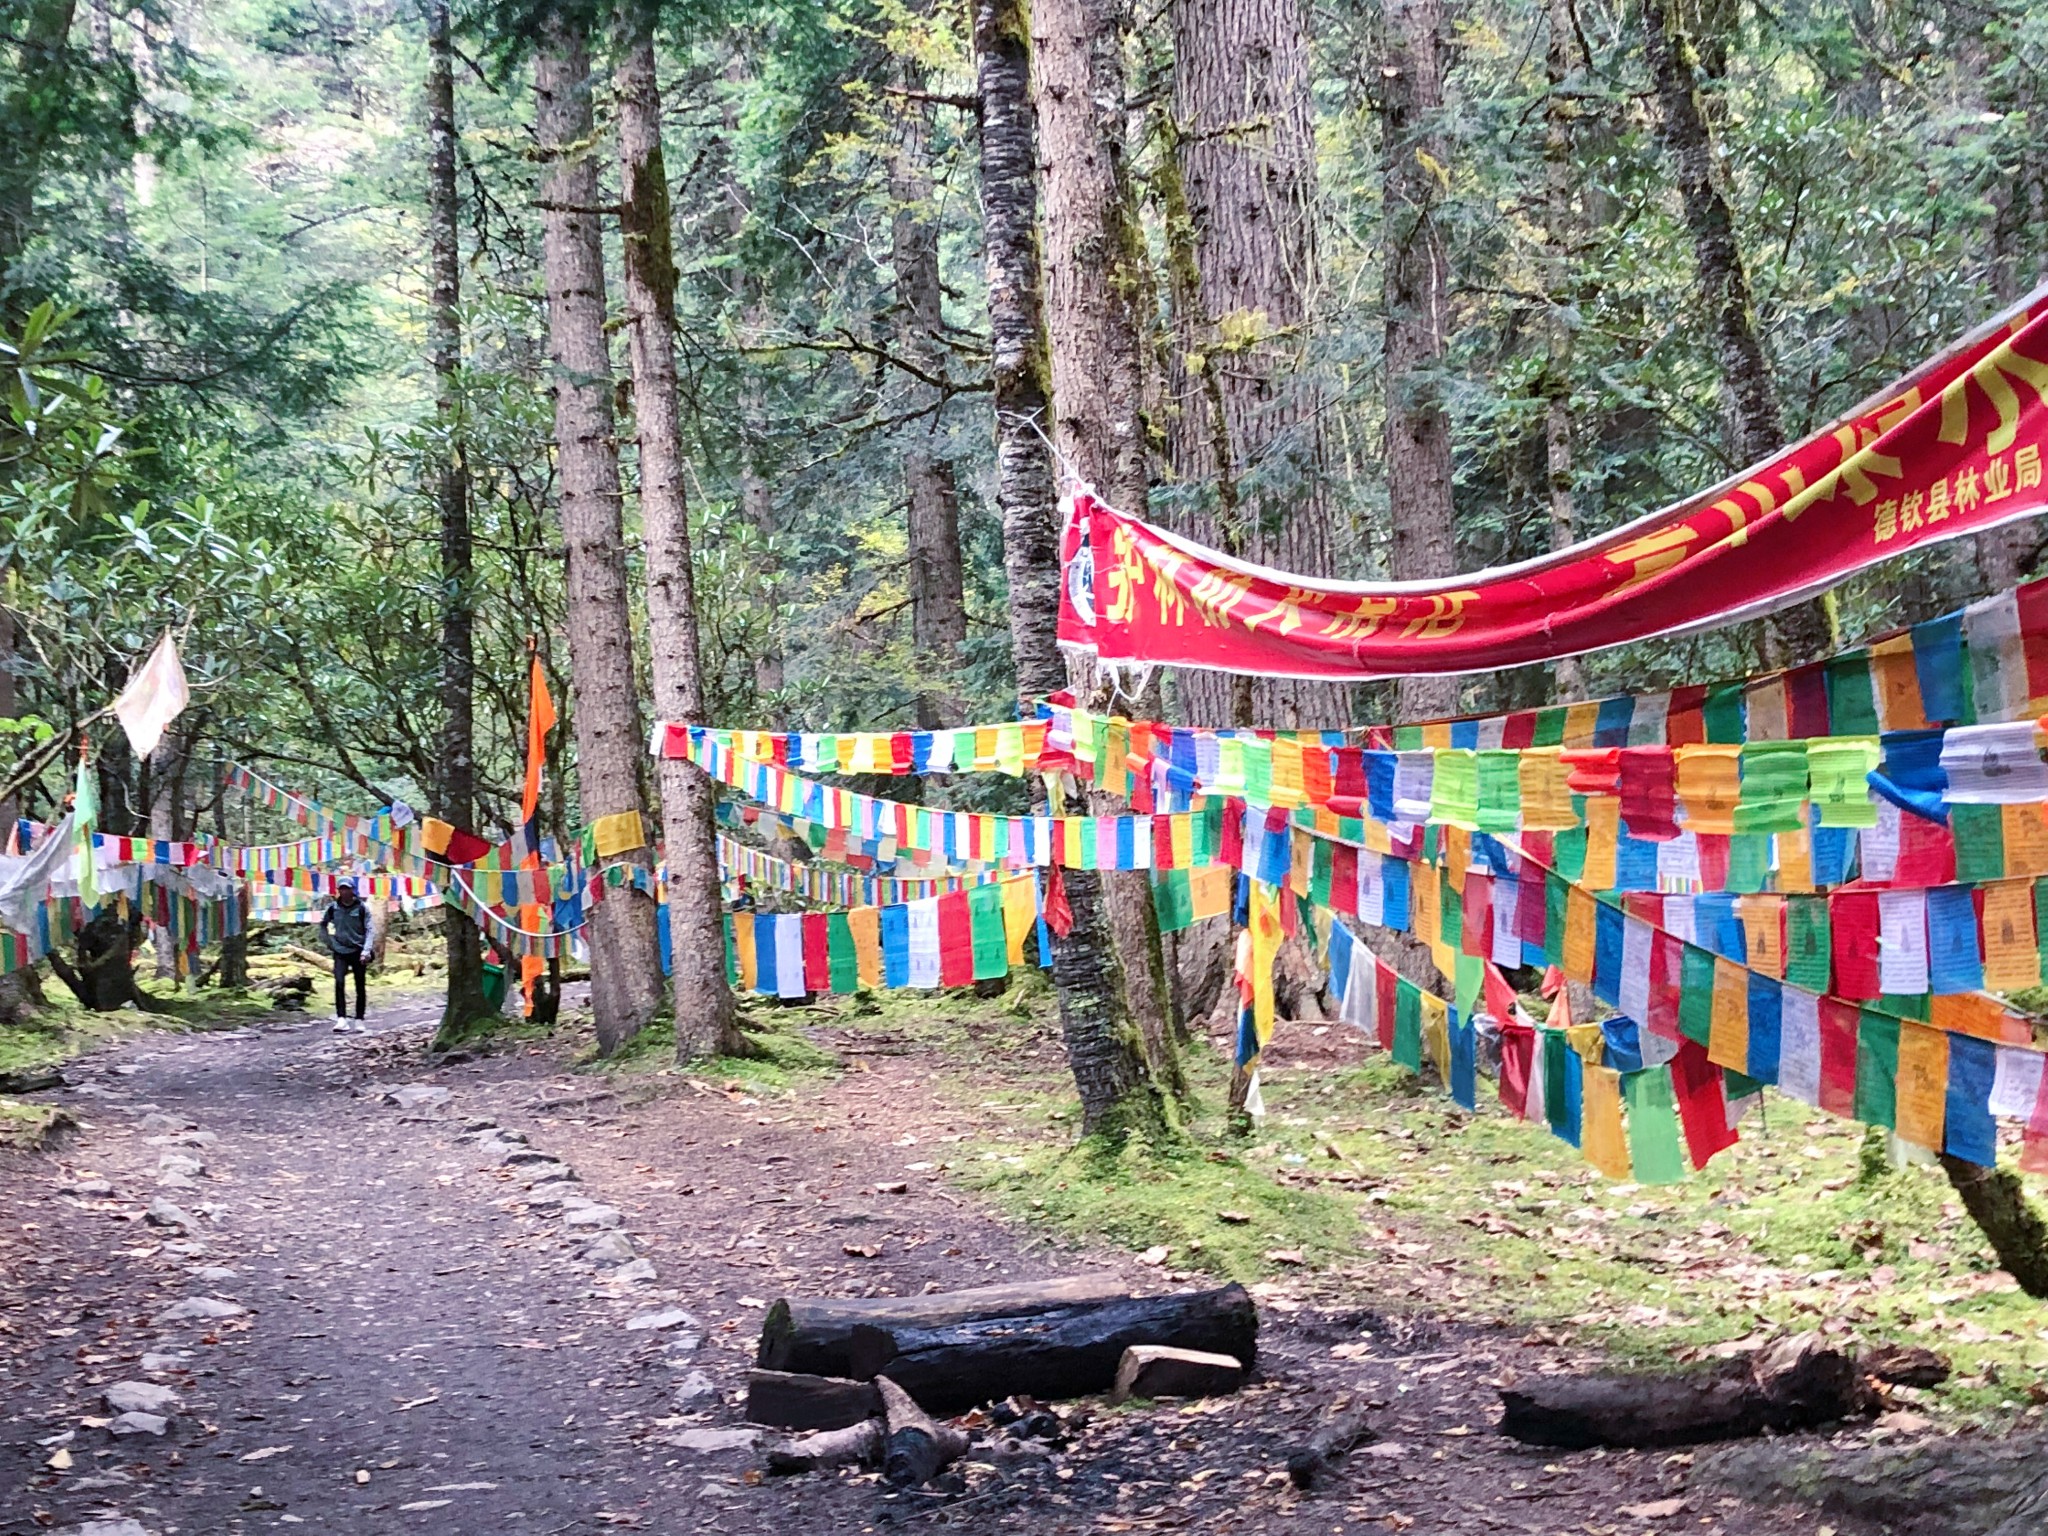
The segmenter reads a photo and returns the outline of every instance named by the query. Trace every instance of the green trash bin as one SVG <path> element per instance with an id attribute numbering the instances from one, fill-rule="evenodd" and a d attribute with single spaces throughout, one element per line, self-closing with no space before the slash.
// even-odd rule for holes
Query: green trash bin
<path id="1" fill-rule="evenodd" d="M 486 962 L 482 967 L 482 994 L 489 1006 L 494 1012 L 502 1010 L 506 993 L 506 976 L 504 966 Z"/>

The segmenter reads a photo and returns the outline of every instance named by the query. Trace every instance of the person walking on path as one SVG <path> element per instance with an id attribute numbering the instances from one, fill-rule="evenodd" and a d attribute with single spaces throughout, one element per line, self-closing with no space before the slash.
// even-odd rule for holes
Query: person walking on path
<path id="1" fill-rule="evenodd" d="M 347 979 L 353 973 L 355 996 L 355 1019 L 360 1022 L 366 1014 L 365 991 L 370 934 L 369 909 L 359 898 L 353 881 L 344 880 L 338 883 L 336 898 L 322 917 L 321 927 L 333 957 L 334 975 L 335 1027 L 338 1032 L 347 1032 L 349 1026 L 346 1002 Z"/>

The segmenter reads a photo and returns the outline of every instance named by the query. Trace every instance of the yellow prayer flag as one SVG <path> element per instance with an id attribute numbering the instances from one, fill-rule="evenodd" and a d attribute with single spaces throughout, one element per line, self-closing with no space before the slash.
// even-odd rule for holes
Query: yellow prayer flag
<path id="1" fill-rule="evenodd" d="M 1271 743 L 1271 795 L 1273 805 L 1293 810 L 1305 802 L 1305 790 L 1302 748 L 1298 740 L 1278 736 Z"/>
<path id="2" fill-rule="evenodd" d="M 855 950 L 857 974 L 862 987 L 878 987 L 883 983 L 883 972 L 879 934 L 879 908 L 872 906 L 851 908 L 847 914 L 850 933 Z"/>
<path id="3" fill-rule="evenodd" d="M 1747 1008 L 1748 974 L 1746 968 L 1722 957 L 1716 957 L 1707 1049 L 1708 1058 L 1718 1066 L 1746 1072 L 1748 1057 L 1748 1019 Z"/>
<path id="4" fill-rule="evenodd" d="M 757 959 L 754 931 L 754 912 L 741 911 L 730 914 L 740 990 L 751 991 L 755 989 L 757 978 Z"/>
<path id="5" fill-rule="evenodd" d="M 1771 978 L 1782 980 L 1784 973 L 1784 901 L 1781 895 L 1765 893 L 1739 895 L 1736 903 L 1737 913 L 1744 927 L 1748 966 Z"/>
<path id="6" fill-rule="evenodd" d="M 1569 749 L 1589 748 L 1594 745 L 1599 711 L 1599 701 L 1580 701 L 1567 704 L 1562 745 Z"/>
<path id="7" fill-rule="evenodd" d="M 1929 723 L 1924 713 L 1912 636 L 1905 634 L 1869 645 L 1870 665 L 1882 728 L 1886 731 L 1927 728 Z"/>
<path id="8" fill-rule="evenodd" d="M 1991 990 L 2008 991 L 2038 985 L 2041 979 L 2031 880 L 2000 880 L 1979 886 L 1983 901 L 1984 983 Z"/>
<path id="9" fill-rule="evenodd" d="M 1781 832 L 1775 835 L 1775 846 L 1778 869 L 1778 885 L 1782 892 L 1810 892 L 1814 889 L 1812 867 L 1811 832 L 1806 826 L 1791 832 Z"/>
<path id="10" fill-rule="evenodd" d="M 1675 749 L 1677 794 L 1686 812 L 1686 828 L 1697 833 L 1731 835 L 1734 831 L 1734 811 L 1740 796 L 1739 746 L 1732 744 L 1693 744 Z"/>
<path id="11" fill-rule="evenodd" d="M 1581 1150 L 1588 1163 L 1605 1176 L 1617 1180 L 1632 1178 L 1631 1160 L 1624 1130 L 1619 1071 L 1598 1065 L 1588 1065 L 1583 1074 L 1582 1101 Z"/>
<path id="12" fill-rule="evenodd" d="M 2038 803 L 2006 804 L 2000 808 L 2005 848 L 2004 872 L 2008 877 L 2048 875 L 2048 808 Z"/>
<path id="13" fill-rule="evenodd" d="M 1618 842 L 1620 831 L 1620 800 L 1616 797 L 1603 795 L 1588 797 L 1585 803 L 1587 838 L 1582 884 L 1595 891 L 1611 891 L 1617 883 Z"/>
<path id="14" fill-rule="evenodd" d="M 1597 912 L 1593 894 L 1583 886 L 1572 885 L 1567 898 L 1563 969 L 1568 979 L 1590 984 L 1594 977 Z"/>
<path id="15" fill-rule="evenodd" d="M 1569 771 L 1561 761 L 1561 750 L 1557 748 L 1528 748 L 1521 751 L 1518 771 L 1521 800 L 1521 825 L 1524 830 L 1561 830 L 1577 827 L 1579 820 L 1568 785 Z"/>
<path id="16" fill-rule="evenodd" d="M 1439 1081 L 1447 1087 L 1451 1082 L 1448 1004 L 1432 992 L 1422 991 L 1420 997 L 1422 1008 L 1422 1033 L 1425 1052 L 1437 1071 Z"/>
<path id="17" fill-rule="evenodd" d="M 1904 1022 L 1900 1028 L 1898 1068 L 1896 1086 L 1896 1134 L 1909 1143 L 1936 1151 L 1943 1147 L 1948 1061 L 1948 1036 L 1942 1031 Z"/>

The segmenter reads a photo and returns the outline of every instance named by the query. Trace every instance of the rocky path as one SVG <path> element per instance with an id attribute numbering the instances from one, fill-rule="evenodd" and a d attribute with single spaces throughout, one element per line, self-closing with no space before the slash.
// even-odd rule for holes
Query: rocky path
<path id="1" fill-rule="evenodd" d="M 1108 1267 L 1140 1289 L 1158 1278 L 1121 1255 L 1063 1253 L 996 1222 L 943 1180 L 927 1149 L 972 1132 L 932 1099 L 911 1062 L 888 1062 L 793 1098 L 762 1101 L 677 1077 L 619 1088 L 567 1073 L 554 1046 L 424 1071 L 418 1056 L 433 1006 L 387 1006 L 373 1035 L 338 1037 L 300 1019 L 224 1035 L 144 1038 L 77 1065 L 59 1097 L 85 1125 L 64 1153 L 0 1162 L 0 1532 L 59 1530 L 114 1536 L 305 1531 L 845 1533 L 884 1527 L 1077 1531 L 1766 1532 L 1819 1530 L 1808 1516 L 1685 1491 L 1684 1458 L 1540 1455 L 1487 1433 L 1493 1381 L 1541 1360 L 1518 1339 L 1385 1321 L 1362 1295 L 1347 1309 L 1268 1296 L 1260 1384 L 1233 1398 L 1140 1411 L 1072 1410 L 1058 1454 L 1015 1465 L 976 1455 L 952 1492 L 893 1494 L 862 1474 L 764 1481 L 739 1409 L 762 1307 L 783 1292 L 902 1293 Z M 1383 1439 L 1325 1494 L 1300 1501 L 1279 1469 L 1285 1451 L 1339 1389 L 1376 1401 Z"/>

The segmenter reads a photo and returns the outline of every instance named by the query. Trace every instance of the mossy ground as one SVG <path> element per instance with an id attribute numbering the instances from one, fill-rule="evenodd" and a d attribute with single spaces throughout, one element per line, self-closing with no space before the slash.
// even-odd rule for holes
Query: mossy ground
<path id="1" fill-rule="evenodd" d="M 982 1133 L 951 1170 L 1024 1222 L 1145 1251 L 1163 1248 L 1162 1271 L 1255 1281 L 1287 1275 L 1302 1289 L 1371 1306 L 1487 1319 L 1599 1345 L 1620 1360 L 1666 1364 L 1769 1332 L 1820 1327 L 1864 1340 L 1921 1343 L 1951 1357 L 1956 1375 L 1926 1400 L 1956 1414 L 2003 1416 L 2048 1401 L 2048 1306 L 2019 1294 L 1934 1165 L 1861 1170 L 1864 1130 L 1774 1095 L 1742 1124 L 1743 1142 L 1679 1185 L 1654 1188 L 1603 1179 L 1568 1145 L 1486 1103 L 1471 1115 L 1430 1084 L 1328 1032 L 1285 1025 L 1262 1077 L 1268 1115 L 1248 1138 L 1229 1135 L 1224 1118 L 1227 1066 L 1203 1044 L 1185 1052 L 1195 1092 L 1185 1143 L 1169 1147 L 1075 1144 L 1076 1105 L 1047 1002 L 885 995 L 866 1013 L 844 1010 L 840 1024 L 905 1036 L 943 1061 L 941 1087 L 959 1108 L 979 1112 Z"/>

